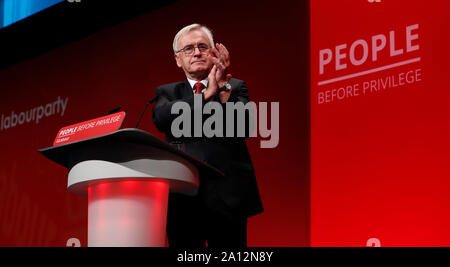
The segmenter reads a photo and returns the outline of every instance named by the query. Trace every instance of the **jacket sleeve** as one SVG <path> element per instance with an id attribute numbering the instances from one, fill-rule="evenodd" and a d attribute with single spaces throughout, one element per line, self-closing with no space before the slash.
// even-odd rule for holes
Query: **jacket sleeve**
<path id="1" fill-rule="evenodd" d="M 167 91 L 170 88 L 161 86 L 156 88 L 156 95 L 157 99 L 156 103 L 153 108 L 152 115 L 152 119 L 155 125 L 159 131 L 164 133 L 169 132 L 172 121 L 176 118 L 176 114 L 171 114 L 171 110 L 173 105 L 179 101 L 183 101 L 182 99 L 172 100 Z M 193 98 L 191 101 L 193 102 Z"/>
<path id="2" fill-rule="evenodd" d="M 247 103 L 249 103 L 250 99 L 248 91 L 248 87 L 246 85 L 245 81 L 235 79 L 232 84 L 232 92 L 227 102 L 236 103 L 241 102 L 247 107 L 253 107 L 253 105 L 248 106 Z M 253 112 L 246 110 L 245 113 L 245 132 L 244 137 L 246 138 L 250 136 L 256 129 L 256 114 L 257 110 L 252 110 Z M 237 121 L 237 115 L 235 112 L 233 121 L 234 133 L 234 137 L 239 136 L 237 130 L 238 126 Z M 226 103 L 224 103 L 223 106 L 226 115 Z M 230 127 L 229 123 L 225 123 L 225 128 Z M 232 119 L 225 116 L 225 120 L 229 120 Z"/>
<path id="3" fill-rule="evenodd" d="M 239 80 L 235 80 L 237 81 L 236 84 L 232 84 L 232 90 L 233 90 L 227 102 L 231 102 L 235 103 L 238 102 L 242 102 L 245 104 L 246 104 L 250 101 L 247 87 L 245 81 Z"/>

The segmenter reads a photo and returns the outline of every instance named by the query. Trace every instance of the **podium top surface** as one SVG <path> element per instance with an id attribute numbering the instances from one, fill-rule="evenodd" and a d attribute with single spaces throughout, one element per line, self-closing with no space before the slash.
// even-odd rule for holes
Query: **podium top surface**
<path id="1" fill-rule="evenodd" d="M 223 176 L 223 172 L 212 166 L 202 161 L 195 158 L 184 152 L 179 150 L 170 144 L 160 139 L 145 131 L 134 128 L 125 128 L 109 134 L 99 136 L 62 145 L 40 149 L 37 151 L 47 158 L 69 169 L 79 162 L 84 160 L 93 159 L 101 159 L 104 157 L 113 157 L 112 151 L 117 152 L 118 149 L 121 153 L 114 154 L 126 154 L 129 146 L 138 146 L 142 150 L 154 148 L 160 149 L 174 154 L 181 157 L 194 165 L 198 169 L 199 173 L 208 173 Z M 108 150 L 103 152 L 95 150 Z"/>

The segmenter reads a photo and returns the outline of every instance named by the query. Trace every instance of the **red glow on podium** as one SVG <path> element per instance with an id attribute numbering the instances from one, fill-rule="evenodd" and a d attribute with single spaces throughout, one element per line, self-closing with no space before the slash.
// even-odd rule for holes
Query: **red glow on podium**
<path id="1" fill-rule="evenodd" d="M 165 246 L 165 235 L 169 186 L 167 182 L 157 179 L 153 180 L 125 180 L 110 182 L 103 182 L 89 186 L 88 191 L 88 231 L 90 246 L 109 246 L 112 244 L 119 246 Z"/>

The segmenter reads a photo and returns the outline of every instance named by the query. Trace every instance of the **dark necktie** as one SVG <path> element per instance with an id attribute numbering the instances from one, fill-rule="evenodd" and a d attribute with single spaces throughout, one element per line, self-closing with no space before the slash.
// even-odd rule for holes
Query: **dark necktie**
<path id="1" fill-rule="evenodd" d="M 200 82 L 198 82 L 194 85 L 195 93 L 196 94 L 201 94 L 203 89 L 205 88 L 204 84 Z"/>

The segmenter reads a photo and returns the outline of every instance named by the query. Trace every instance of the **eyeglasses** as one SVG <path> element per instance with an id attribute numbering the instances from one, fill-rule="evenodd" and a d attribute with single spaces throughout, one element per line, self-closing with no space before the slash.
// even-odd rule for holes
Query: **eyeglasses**
<path id="1" fill-rule="evenodd" d="M 179 52 L 183 52 L 186 55 L 192 55 L 197 47 L 200 53 L 205 53 L 211 48 L 208 45 L 204 44 L 200 44 L 197 46 L 189 45 L 179 50 L 177 53 Z"/>

